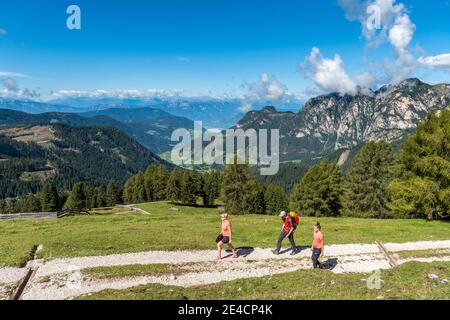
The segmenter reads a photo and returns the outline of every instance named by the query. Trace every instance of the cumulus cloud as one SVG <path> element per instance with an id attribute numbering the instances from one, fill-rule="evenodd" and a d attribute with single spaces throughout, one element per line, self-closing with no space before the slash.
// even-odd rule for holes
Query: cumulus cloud
<path id="1" fill-rule="evenodd" d="M 450 54 L 442 54 L 434 56 L 423 56 L 419 58 L 415 57 L 409 48 L 414 38 L 416 26 L 411 20 L 406 6 L 402 3 L 397 3 L 396 0 L 339 0 L 339 4 L 344 10 L 346 18 L 351 21 L 360 21 L 363 36 L 367 41 L 368 47 L 375 47 L 388 42 L 394 49 L 396 56 L 394 61 L 386 60 L 384 64 L 384 70 L 389 77 L 391 82 L 396 83 L 403 80 L 411 75 L 417 68 L 422 67 L 450 71 Z"/>
<path id="2" fill-rule="evenodd" d="M 404 54 L 412 40 L 416 26 L 412 22 L 407 14 L 402 14 L 396 18 L 395 23 L 389 31 L 389 40 L 395 49 L 398 54 L 400 55 Z"/>
<path id="3" fill-rule="evenodd" d="M 378 46 L 384 43 L 389 43 L 394 49 L 396 56 L 393 62 L 388 60 L 384 63 L 385 71 L 389 76 L 391 82 L 396 83 L 410 76 L 413 71 L 419 66 L 417 60 L 413 55 L 408 48 L 414 37 L 416 26 L 411 20 L 407 9 L 403 3 L 398 3 L 394 0 L 370 0 L 366 1 L 352 0 L 338 0 L 345 12 L 346 18 L 352 21 L 359 21 L 361 25 L 362 33 L 367 42 L 369 48 Z"/>
<path id="4" fill-rule="evenodd" d="M 30 90 L 25 88 L 26 89 L 20 89 L 18 84 L 15 79 L 11 78 L 5 78 L 1 80 L 3 86 L 4 87 L 0 89 L 0 96 L 3 97 L 7 98 L 24 99 L 35 99 L 40 97 L 40 95 L 35 91 Z"/>
<path id="5" fill-rule="evenodd" d="M 346 18 L 351 21 L 359 21 L 362 28 L 362 34 L 368 42 L 369 46 L 377 46 L 388 41 L 390 31 L 396 23 L 397 18 L 400 16 L 407 15 L 406 7 L 401 3 L 397 4 L 395 0 L 368 0 L 364 1 L 358 0 L 339 0 L 339 4 L 344 10 Z"/>
<path id="6" fill-rule="evenodd" d="M 434 56 L 432 56 L 420 57 L 418 60 L 419 64 L 425 67 L 427 67 L 433 69 L 440 69 L 450 71 L 450 53 L 446 53 L 448 54 L 442 54 Z"/>
<path id="7" fill-rule="evenodd" d="M 2 80 L 2 83 L 5 88 L 7 91 L 16 92 L 19 90 L 17 83 L 14 79 L 10 78 L 6 78 Z"/>
<path id="8" fill-rule="evenodd" d="M 323 92 L 337 92 L 341 94 L 355 94 L 357 90 L 357 85 L 350 77 L 345 70 L 343 62 L 340 56 L 336 53 L 333 59 L 324 58 L 318 48 L 313 48 L 309 56 L 305 59 L 305 63 L 301 66 L 306 76 L 312 80 Z"/>
<path id="9" fill-rule="evenodd" d="M 238 108 L 242 112 L 246 112 L 250 111 L 255 103 L 260 102 L 265 102 L 274 103 L 286 97 L 287 95 L 287 89 L 285 85 L 281 83 L 273 76 L 263 72 L 260 76 L 259 80 L 247 86 L 249 90 L 245 96 L 243 104 Z"/>

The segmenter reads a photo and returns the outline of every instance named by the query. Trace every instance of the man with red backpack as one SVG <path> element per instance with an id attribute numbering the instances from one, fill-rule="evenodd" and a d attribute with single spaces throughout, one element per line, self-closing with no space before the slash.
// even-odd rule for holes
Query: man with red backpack
<path id="1" fill-rule="evenodd" d="M 297 253 L 296 246 L 294 238 L 294 232 L 298 225 L 299 221 L 298 215 L 294 211 L 288 214 L 284 211 L 282 211 L 279 216 L 283 221 L 283 227 L 280 234 L 278 239 L 277 248 L 271 251 L 276 255 L 280 254 L 282 243 L 285 238 L 288 238 L 292 247 L 291 255 L 295 255 Z"/>

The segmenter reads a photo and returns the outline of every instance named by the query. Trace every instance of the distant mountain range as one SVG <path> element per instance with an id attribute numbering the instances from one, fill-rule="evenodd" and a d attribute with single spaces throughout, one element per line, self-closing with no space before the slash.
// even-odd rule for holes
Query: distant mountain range
<path id="1" fill-rule="evenodd" d="M 53 112 L 37 114 L 31 114 L 12 110 L 0 109 L 0 127 L 13 127 L 19 125 L 35 125 L 62 124 L 72 126 L 85 127 L 96 126 L 117 128 L 121 130 L 156 154 L 161 154 L 172 149 L 171 135 L 174 130 L 180 128 L 184 128 L 189 129 L 193 128 L 193 121 L 186 118 L 174 116 L 158 109 L 150 108 L 138 108 L 128 109 L 114 108 L 87 112 L 78 114 L 73 113 Z"/>
<path id="2" fill-rule="evenodd" d="M 89 113 L 109 109 L 125 109 L 129 110 L 146 108 L 157 109 L 172 115 L 197 121 L 202 121 L 204 126 L 210 128 L 228 128 L 233 126 L 242 118 L 243 114 L 238 108 L 244 103 L 244 99 L 232 98 L 194 97 L 166 96 L 149 98 L 122 98 L 79 96 L 68 96 L 43 102 L 28 100 L 20 100 L 8 98 L 0 98 L 0 108 L 33 113 L 58 112 L 83 113 Z M 281 110 L 295 110 L 299 108 L 300 102 L 296 100 L 290 100 L 286 101 L 280 101 L 278 108 Z M 266 105 L 264 102 L 255 103 L 255 109 L 259 109 Z"/>
<path id="3" fill-rule="evenodd" d="M 429 112 L 450 106 L 450 84 L 429 85 L 417 79 L 408 79 L 398 84 L 385 86 L 375 91 L 361 90 L 357 95 L 342 95 L 334 93 L 310 99 L 298 112 L 281 112 L 272 107 L 266 107 L 258 111 L 251 111 L 237 121 L 236 128 L 252 129 L 280 129 L 280 157 L 283 162 L 295 161 L 310 164 L 324 158 L 338 161 L 342 164 L 346 163 L 363 144 L 371 140 L 385 140 L 398 145 L 418 124 Z M 77 109 L 78 113 L 50 112 L 39 114 L 30 114 L 9 110 L 0 110 L 0 128 L 35 125 L 49 125 L 60 124 L 78 127 L 112 127 L 122 131 L 156 154 L 164 154 L 170 151 L 174 144 L 170 140 L 172 132 L 179 128 L 193 129 L 193 118 L 202 117 L 212 123 L 220 123 L 223 129 L 228 117 L 236 117 L 226 110 L 234 109 L 239 101 L 221 102 L 205 98 L 187 99 L 184 104 L 181 98 L 156 98 L 151 102 L 157 105 L 163 105 L 165 109 L 139 106 L 150 102 L 137 99 L 121 99 L 71 98 L 52 101 L 48 104 L 36 102 L 0 99 L 0 107 L 31 110 L 35 112 L 61 108 L 69 110 Z M 171 113 L 188 114 L 189 118 L 175 115 Z M 103 104 L 92 105 L 99 102 Z M 79 112 L 86 109 L 90 111 Z"/>
<path id="4" fill-rule="evenodd" d="M 282 161 L 319 159 L 331 155 L 340 154 L 342 164 L 360 145 L 372 140 L 385 140 L 392 143 L 398 143 L 410 132 L 415 129 L 418 124 L 429 112 L 450 106 L 450 84 L 429 85 L 417 79 L 408 79 L 396 85 L 385 86 L 376 91 L 361 93 L 354 95 L 341 95 L 336 93 L 320 96 L 309 100 L 298 113 L 290 112 L 279 112 L 273 107 L 267 107 L 260 111 L 252 111 L 246 114 L 235 127 L 245 129 L 280 129 L 280 156 Z"/>

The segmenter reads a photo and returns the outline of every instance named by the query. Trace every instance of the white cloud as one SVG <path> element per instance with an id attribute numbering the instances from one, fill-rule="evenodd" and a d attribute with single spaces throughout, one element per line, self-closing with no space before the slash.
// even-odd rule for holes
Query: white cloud
<path id="1" fill-rule="evenodd" d="M 178 56 L 174 59 L 176 59 L 176 61 L 183 62 L 190 62 L 190 59 L 188 57 L 182 56 Z"/>
<path id="2" fill-rule="evenodd" d="M 360 21 L 362 29 L 362 34 L 368 42 L 369 46 L 377 46 L 388 41 L 389 32 L 394 25 L 398 16 L 407 14 L 405 6 L 401 3 L 397 4 L 395 0 L 368 0 L 364 1 L 358 0 L 339 0 L 339 4 L 344 10 L 347 19 L 351 21 Z M 371 14 L 367 12 L 369 7 L 377 8 L 379 15 L 379 25 L 374 28 L 372 24 L 367 22 L 370 22 Z"/>
<path id="3" fill-rule="evenodd" d="M 397 17 L 395 23 L 389 31 L 389 40 L 399 55 L 400 56 L 404 54 L 407 49 L 413 38 L 414 33 L 415 29 L 415 25 L 411 21 L 407 14 L 404 14 Z"/>
<path id="4" fill-rule="evenodd" d="M 248 92 L 245 96 L 243 104 L 239 107 L 239 111 L 243 112 L 247 112 L 252 109 L 254 104 L 258 102 L 263 102 L 274 103 L 286 97 L 287 93 L 287 89 L 285 85 L 281 83 L 273 76 L 263 72 L 260 76 L 259 80 L 249 85 L 248 86 Z"/>
<path id="5" fill-rule="evenodd" d="M 3 88 L 0 89 L 0 97 L 6 98 L 19 99 L 26 99 L 24 100 L 33 99 L 37 99 L 41 96 L 36 91 L 32 91 L 28 89 L 20 89 L 19 86 L 16 81 L 12 78 L 4 78 L 6 79 L 2 79 L 2 82 Z"/>
<path id="6" fill-rule="evenodd" d="M 14 79 L 10 78 L 6 78 L 2 80 L 2 83 L 4 87 L 5 87 L 7 91 L 13 92 L 17 92 L 19 89 L 17 83 Z"/>
<path id="7" fill-rule="evenodd" d="M 0 77 L 15 77 L 26 78 L 30 78 L 30 76 L 20 73 L 12 72 L 0 71 Z"/>
<path id="8" fill-rule="evenodd" d="M 345 70 L 341 57 L 337 53 L 334 57 L 334 59 L 327 59 L 323 57 L 318 48 L 313 48 L 309 56 L 305 59 L 305 63 L 303 67 L 307 76 L 322 90 L 326 92 L 337 92 L 341 94 L 355 94 L 357 90 L 357 85 L 352 80 Z"/>
<path id="9" fill-rule="evenodd" d="M 427 67 L 433 69 L 440 69 L 450 71 L 450 53 L 446 53 L 448 54 L 442 54 L 434 56 L 420 57 L 418 60 L 419 64 L 425 67 Z"/>
<path id="10" fill-rule="evenodd" d="M 362 34 L 367 41 L 369 47 L 376 47 L 384 43 L 389 43 L 395 51 L 396 57 L 394 62 L 386 60 L 384 64 L 385 70 L 393 84 L 403 80 L 411 75 L 411 74 L 419 65 L 414 57 L 408 48 L 414 37 L 416 27 L 409 17 L 408 11 L 403 3 L 398 3 L 394 0 L 370 0 L 366 1 L 352 0 L 339 0 L 340 5 L 344 9 L 347 19 L 360 22 L 362 30 Z M 371 16 L 367 10 L 371 7 L 376 8 L 379 15 L 379 25 L 375 27 L 370 23 Z"/>
<path id="11" fill-rule="evenodd" d="M 182 91 L 178 90 L 150 89 L 138 90 L 140 89 L 125 89 L 111 90 L 97 89 L 95 90 L 61 90 L 55 91 L 51 93 L 52 98 L 116 98 L 120 99 L 135 98 L 145 99 L 146 98 L 171 97 L 179 95 Z"/>

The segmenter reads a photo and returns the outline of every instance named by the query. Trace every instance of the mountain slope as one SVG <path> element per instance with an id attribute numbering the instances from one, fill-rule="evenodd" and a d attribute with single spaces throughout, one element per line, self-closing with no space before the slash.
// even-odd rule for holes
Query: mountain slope
<path id="1" fill-rule="evenodd" d="M 134 108 L 116 108 L 104 109 L 79 114 L 86 117 L 92 117 L 96 118 L 100 116 L 107 116 L 116 120 L 127 126 L 132 137 L 151 150 L 158 154 L 170 151 L 175 144 L 171 140 L 171 135 L 176 129 L 183 128 L 188 130 L 192 130 L 194 126 L 194 122 L 188 118 L 176 116 L 156 108 L 144 107 L 138 107 Z"/>
<path id="2" fill-rule="evenodd" d="M 31 113 L 59 112 L 77 112 L 77 108 L 68 105 L 60 104 L 56 104 L 36 101 L 32 100 L 28 100 L 0 97 L 0 109 L 7 109 L 24 112 Z"/>
<path id="3" fill-rule="evenodd" d="M 179 128 L 193 129 L 193 121 L 183 117 L 177 117 L 158 109 L 150 108 L 117 108 L 100 110 L 77 114 L 73 113 L 53 112 L 37 114 L 31 114 L 13 110 L 4 109 L 0 109 L 0 128 L 21 125 L 37 125 L 62 124 L 72 126 L 90 126 L 113 127 L 121 130 L 156 154 L 161 154 L 171 150 L 173 145 L 171 138 L 172 132 Z"/>
<path id="4" fill-rule="evenodd" d="M 171 166 L 165 162 L 118 129 L 106 127 L 73 127 L 57 124 L 59 125 L 41 125 L 21 126 L 0 129 L 0 197 L 16 196 L 38 191 L 45 181 L 54 181 L 59 188 L 70 189 L 76 181 L 81 181 L 93 185 L 105 185 L 110 179 L 122 184 L 130 176 L 145 169 L 150 164 Z"/>
<path id="5" fill-rule="evenodd" d="M 336 93 L 317 97 L 309 100 L 301 110 L 296 114 L 289 112 L 277 112 L 272 106 L 259 111 L 248 112 L 236 127 L 247 129 L 276 128 L 280 129 L 280 154 L 281 160 L 307 160 L 320 158 L 341 151 L 355 149 L 360 145 L 371 140 L 385 140 L 394 144 L 403 139 L 429 112 L 447 107 L 450 103 L 450 84 L 429 85 L 417 79 L 408 79 L 395 86 L 386 86 L 370 94 L 359 93 L 353 96 L 349 95 L 340 95 Z"/>

